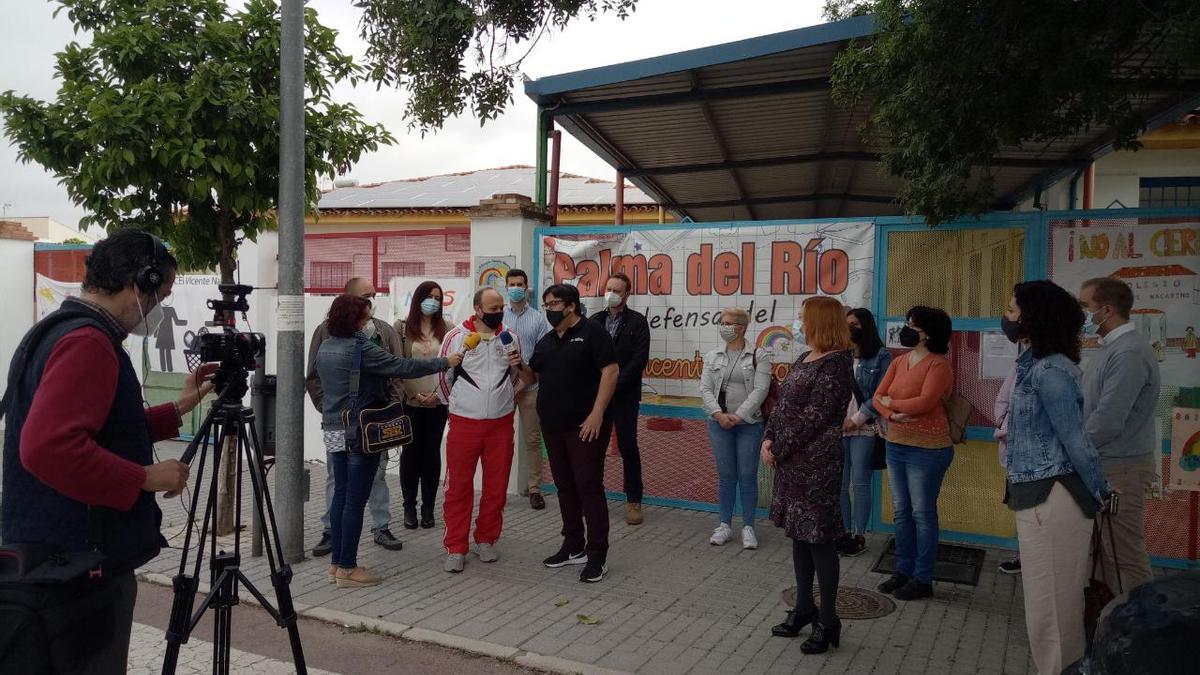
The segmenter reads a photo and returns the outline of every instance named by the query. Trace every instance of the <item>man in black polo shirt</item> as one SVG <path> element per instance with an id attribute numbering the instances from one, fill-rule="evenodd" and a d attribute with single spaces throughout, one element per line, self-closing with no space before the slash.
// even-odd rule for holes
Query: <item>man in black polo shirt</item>
<path id="1" fill-rule="evenodd" d="M 558 495 L 564 541 L 560 550 L 543 562 L 547 568 L 585 563 L 580 580 L 587 583 L 599 582 L 605 576 L 609 528 L 608 511 L 603 482 L 605 452 L 611 434 L 611 419 L 606 411 L 614 392 L 619 372 L 614 346 L 604 327 L 583 317 L 578 289 L 565 285 L 553 285 L 542 294 L 547 318 L 553 329 L 537 343 L 529 367 L 538 375 L 537 411 L 542 423 L 543 437 Z"/>

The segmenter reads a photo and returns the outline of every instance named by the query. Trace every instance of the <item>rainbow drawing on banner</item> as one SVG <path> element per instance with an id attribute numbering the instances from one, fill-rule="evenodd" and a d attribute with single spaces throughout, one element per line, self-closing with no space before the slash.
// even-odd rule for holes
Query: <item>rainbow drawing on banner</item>
<path id="1" fill-rule="evenodd" d="M 793 342 L 794 338 L 789 328 L 778 326 L 769 326 L 760 332 L 756 342 L 756 347 L 770 350 L 774 350 L 777 346 L 784 342 L 789 343 Z"/>
<path id="2" fill-rule="evenodd" d="M 1197 432 L 1187 439 L 1181 450 L 1180 467 L 1186 471 L 1195 471 L 1200 469 L 1200 432 Z"/>
<path id="3" fill-rule="evenodd" d="M 504 279 L 508 270 L 503 270 L 496 267 L 490 267 L 481 271 L 479 276 L 478 283 L 478 287 L 495 286 L 503 286 L 505 282 Z"/>

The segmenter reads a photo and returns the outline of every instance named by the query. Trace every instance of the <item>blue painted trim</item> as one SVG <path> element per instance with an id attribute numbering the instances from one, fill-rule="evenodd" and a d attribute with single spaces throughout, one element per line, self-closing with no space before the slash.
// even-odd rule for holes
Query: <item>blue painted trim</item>
<path id="1" fill-rule="evenodd" d="M 943 541 L 978 545 L 1017 550 L 1017 538 L 1009 538 L 990 535 L 984 535 L 945 530 L 941 530 L 939 534 L 939 540 Z M 888 523 L 882 523 L 875 531 L 890 534 L 895 534 L 894 524 Z"/>
<path id="2" fill-rule="evenodd" d="M 643 497 L 642 504 L 660 506 L 712 513 L 719 513 L 719 504 L 671 498 L 652 497 L 647 495 Z M 605 490 L 606 499 L 617 501 L 626 501 L 625 493 Z M 556 493 L 558 488 L 552 483 L 544 483 L 541 487 L 542 492 L 547 495 Z M 766 519 L 769 515 L 769 510 L 761 508 L 755 508 L 755 518 Z"/>
<path id="3" fill-rule="evenodd" d="M 968 441 L 994 441 L 995 439 L 993 435 L 996 430 L 992 427 L 988 426 L 969 426 L 966 430 L 965 436 Z"/>
<path id="4" fill-rule="evenodd" d="M 708 418 L 701 407 L 693 406 L 684 406 L 642 403 L 640 407 L 640 414 L 644 416 L 648 416 L 677 419 L 682 419 L 705 420 Z"/>
<path id="5" fill-rule="evenodd" d="M 34 251 L 60 251 L 83 250 L 91 250 L 94 244 L 73 244 L 51 243 L 39 243 L 34 244 Z"/>
<path id="6" fill-rule="evenodd" d="M 1139 187 L 1144 188 L 1167 187 L 1200 187 L 1200 176 L 1193 176 L 1189 177 L 1143 177 L 1139 179 Z"/>
<path id="7" fill-rule="evenodd" d="M 575 90 L 612 84 L 751 59 L 768 55 L 867 36 L 874 32 L 874 19 L 864 16 L 722 44 L 579 71 L 549 76 L 526 82 L 524 88 L 526 95 L 539 104 L 551 106 L 557 101 L 554 95 Z"/>
<path id="8" fill-rule="evenodd" d="M 1150 561 L 1152 566 L 1179 570 L 1200 569 L 1200 561 L 1191 561 L 1187 559 L 1154 556 L 1150 556 Z"/>

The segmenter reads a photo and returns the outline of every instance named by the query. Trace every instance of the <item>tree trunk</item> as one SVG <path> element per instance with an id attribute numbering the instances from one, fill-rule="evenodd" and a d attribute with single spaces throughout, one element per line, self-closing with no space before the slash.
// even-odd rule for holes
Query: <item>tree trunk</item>
<path id="1" fill-rule="evenodd" d="M 218 487 L 216 534 L 222 536 L 233 533 L 235 520 L 234 501 L 237 456 L 236 455 L 236 434 L 229 438 L 223 450 Z M 234 283 L 235 255 L 236 248 L 235 233 L 232 223 L 232 214 L 223 213 L 220 218 L 221 224 L 218 231 L 218 239 L 220 251 L 219 266 L 222 284 Z M 222 299 L 229 300 L 231 296 L 226 296 Z"/>

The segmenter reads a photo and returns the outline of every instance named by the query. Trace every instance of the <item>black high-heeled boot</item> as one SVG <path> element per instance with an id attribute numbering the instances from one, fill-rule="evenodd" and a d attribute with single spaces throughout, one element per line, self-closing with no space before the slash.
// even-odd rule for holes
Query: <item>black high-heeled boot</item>
<path id="1" fill-rule="evenodd" d="M 434 519 L 434 510 L 432 505 L 428 504 L 422 504 L 421 511 L 420 528 L 429 529 L 433 528 L 435 524 Z"/>
<path id="2" fill-rule="evenodd" d="M 840 633 L 842 625 L 839 619 L 833 626 L 826 627 L 818 620 L 813 622 L 813 631 L 811 635 L 800 647 L 803 654 L 818 654 L 825 653 L 831 645 L 836 648 L 840 645 Z"/>
<path id="3" fill-rule="evenodd" d="M 415 506 L 405 506 L 403 509 L 403 525 L 405 529 L 416 529 L 418 525 L 416 510 Z"/>
<path id="4" fill-rule="evenodd" d="M 818 612 L 815 608 L 809 612 L 803 614 L 796 610 L 787 610 L 785 621 L 772 627 L 772 635 L 780 637 L 785 637 L 792 638 L 796 637 L 803 628 L 809 624 L 815 622 Z"/>

